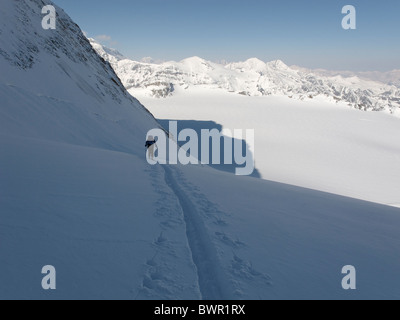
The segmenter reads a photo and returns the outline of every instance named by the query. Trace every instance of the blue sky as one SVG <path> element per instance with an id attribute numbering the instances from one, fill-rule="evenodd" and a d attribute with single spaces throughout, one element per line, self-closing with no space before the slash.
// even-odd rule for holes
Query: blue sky
<path id="1" fill-rule="evenodd" d="M 241 61 L 253 57 L 266 61 L 280 59 L 290 65 L 296 64 L 304 67 L 337 70 L 367 71 L 400 69 L 400 0 L 305 0 L 301 1 L 285 0 L 140 0 L 52 0 L 73 18 L 90 37 L 102 39 L 103 44 L 116 48 L 128 57 L 138 60 L 148 56 L 161 60 L 181 60 L 188 57 L 197 56 L 213 61 L 225 60 L 230 61 Z M 341 24 L 343 16 L 342 7 L 349 4 L 354 5 L 357 10 L 357 30 L 343 30 Z"/>

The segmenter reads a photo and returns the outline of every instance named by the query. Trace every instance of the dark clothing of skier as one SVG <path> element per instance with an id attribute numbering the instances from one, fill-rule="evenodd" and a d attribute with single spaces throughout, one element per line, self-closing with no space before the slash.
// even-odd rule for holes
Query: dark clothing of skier
<path id="1" fill-rule="evenodd" d="M 156 142 L 153 136 L 149 136 L 146 142 L 145 146 L 148 151 L 148 153 L 149 159 L 154 160 L 154 154 L 156 146 Z"/>

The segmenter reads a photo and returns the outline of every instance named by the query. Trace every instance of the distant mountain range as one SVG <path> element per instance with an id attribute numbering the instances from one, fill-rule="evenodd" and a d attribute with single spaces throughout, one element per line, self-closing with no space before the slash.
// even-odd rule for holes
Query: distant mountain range
<path id="1" fill-rule="evenodd" d="M 107 48 L 93 40 L 89 39 L 93 47 L 104 59 L 110 63 L 130 93 L 134 95 L 140 93 L 159 98 L 164 98 L 172 95 L 177 91 L 194 86 L 201 86 L 213 89 L 219 89 L 238 94 L 252 96 L 283 95 L 295 99 L 312 99 L 317 96 L 323 96 L 334 102 L 345 102 L 351 107 L 366 111 L 385 111 L 392 114 L 400 110 L 400 80 L 395 81 L 400 78 L 400 72 L 394 71 L 390 74 L 378 73 L 361 73 L 357 74 L 348 72 L 341 73 L 324 70 L 310 70 L 298 67 L 290 67 L 279 60 L 266 63 L 256 58 L 250 59 L 244 62 L 225 64 L 218 64 L 196 57 L 189 58 L 179 62 L 150 63 L 152 59 L 146 59 L 146 62 L 137 62 L 126 58 L 120 53 L 112 49 Z M 379 79 L 382 81 L 375 81 L 370 78 Z"/>
<path id="2" fill-rule="evenodd" d="M 291 68 L 304 72 L 311 73 L 327 77 L 333 77 L 338 76 L 347 77 L 358 77 L 364 80 L 370 80 L 384 83 L 391 86 L 395 86 L 400 88 L 400 70 L 394 70 L 386 72 L 374 71 L 355 72 L 351 71 L 335 71 L 323 69 L 309 69 L 297 66 L 291 66 Z"/>

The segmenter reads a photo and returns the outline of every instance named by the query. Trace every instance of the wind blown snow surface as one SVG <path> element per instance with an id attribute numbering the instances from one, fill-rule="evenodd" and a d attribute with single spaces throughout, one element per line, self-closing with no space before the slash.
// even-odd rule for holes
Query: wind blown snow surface
<path id="1" fill-rule="evenodd" d="M 278 183 L 246 177 L 239 177 L 202 166 L 149 166 L 145 159 L 143 146 L 147 131 L 160 126 L 148 111 L 126 92 L 110 65 L 97 55 L 80 30 L 58 6 L 58 28 L 54 31 L 41 29 L 41 8 L 50 1 L 32 0 L 22 1 L 6 0 L 1 3 L 0 22 L 0 299 L 307 299 L 400 299 L 399 209 Z M 344 291 L 341 286 L 343 265 L 354 265 L 357 269 L 357 291 Z M 53 265 L 57 271 L 57 290 L 43 291 L 41 270 L 44 265 Z"/>

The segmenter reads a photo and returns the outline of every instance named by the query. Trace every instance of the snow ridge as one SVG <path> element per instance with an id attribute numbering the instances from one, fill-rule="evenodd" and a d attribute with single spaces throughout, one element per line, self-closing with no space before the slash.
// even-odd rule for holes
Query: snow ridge
<path id="1" fill-rule="evenodd" d="M 0 132 L 44 139 L 56 140 L 78 145 L 101 147 L 111 150 L 126 151 L 133 150 L 133 144 L 141 147 L 143 137 L 149 129 L 159 126 L 153 116 L 134 98 L 126 90 L 110 64 L 99 56 L 81 30 L 62 9 L 56 6 L 49 0 L 39 0 L 19 1 L 7 0 L 2 2 L 2 9 L 0 13 L 0 68 L 0 89 L 2 97 L 2 117 L 0 117 Z M 41 12 L 44 5 L 54 5 L 57 13 L 57 30 L 43 30 L 41 23 L 43 16 Z M 135 130 L 132 129 L 132 122 L 137 124 Z M 122 142 L 120 136 L 125 136 L 126 140 Z M 28 116 L 28 110 L 32 113 Z"/>
<path id="2" fill-rule="evenodd" d="M 335 76 L 324 76 L 306 69 L 290 68 L 283 62 L 279 60 L 266 63 L 255 58 L 242 62 L 224 65 L 215 63 L 196 57 L 189 58 L 179 62 L 167 62 L 160 64 L 138 62 L 127 59 L 121 59 L 110 54 L 104 55 L 105 51 L 112 52 L 91 39 L 92 46 L 109 61 L 127 89 L 131 94 L 135 95 L 144 93 L 149 96 L 163 98 L 170 96 L 180 89 L 187 89 L 193 86 L 205 86 L 209 88 L 222 90 L 243 95 L 255 96 L 283 95 L 290 98 L 303 100 L 321 96 L 334 103 L 342 101 L 354 108 L 366 111 L 385 111 L 389 113 L 394 113 L 400 109 L 400 89 L 394 85 L 386 84 L 381 82 L 362 79 L 356 76 L 349 77 Z"/>

